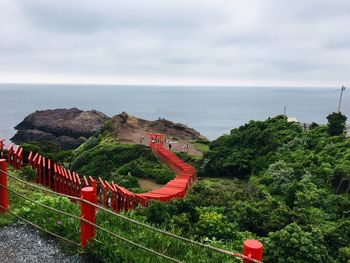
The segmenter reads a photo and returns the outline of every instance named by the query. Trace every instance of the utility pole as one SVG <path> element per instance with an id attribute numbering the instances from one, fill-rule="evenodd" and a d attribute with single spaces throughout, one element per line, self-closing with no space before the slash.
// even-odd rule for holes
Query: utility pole
<path id="1" fill-rule="evenodd" d="M 338 107 L 338 113 L 340 113 L 341 103 L 343 92 L 344 90 L 345 92 L 346 87 L 344 86 L 342 86 L 339 100 Z"/>
<path id="2" fill-rule="evenodd" d="M 284 106 L 284 115 L 286 119 L 287 117 L 286 106 Z"/>

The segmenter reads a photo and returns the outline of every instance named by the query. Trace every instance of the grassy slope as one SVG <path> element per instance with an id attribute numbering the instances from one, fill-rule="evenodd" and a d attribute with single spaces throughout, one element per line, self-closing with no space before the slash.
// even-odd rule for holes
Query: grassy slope
<path id="1" fill-rule="evenodd" d="M 84 175 L 90 175 L 96 178 L 100 176 L 102 179 L 114 181 L 123 186 L 135 191 L 140 191 L 139 186 L 137 182 L 137 178 L 146 178 L 155 180 L 155 182 L 163 184 L 167 182 L 175 176 L 167 166 L 161 163 L 159 159 L 155 156 L 151 149 L 143 145 L 136 145 L 120 144 L 107 134 L 91 138 L 77 149 L 74 152 L 72 160 L 72 169 Z"/>
<path id="2" fill-rule="evenodd" d="M 99 210 L 96 220 L 97 224 L 124 237 L 163 253 L 187 262 L 234 262 L 230 256 L 222 256 L 216 253 L 212 253 L 200 248 L 154 232 L 143 227 L 135 225 L 108 213 Z M 116 239 L 97 229 L 97 235 L 95 241 L 89 245 L 85 251 L 72 245 L 65 243 L 61 243 L 67 252 L 72 253 L 82 252 L 87 258 L 93 262 L 168 262 Z M 21 198 L 9 192 L 9 202 L 11 211 L 22 217 L 35 223 L 48 230 L 56 233 L 79 243 L 79 223 L 76 219 L 68 218 L 66 216 L 57 214 Z M 79 206 L 65 198 L 53 196 L 45 193 L 41 193 L 12 179 L 9 179 L 8 186 L 12 189 L 38 202 L 73 214 L 79 216 Z M 17 219 L 7 213 L 6 215 L 0 215 L 0 225 L 10 224 Z M 133 210 L 126 215 L 140 221 L 145 221 L 145 217 L 141 216 Z M 171 228 L 170 231 L 174 233 L 179 233 L 179 229 Z M 218 245 L 229 249 L 233 247 Z M 14 175 L 17 172 L 11 171 Z"/>

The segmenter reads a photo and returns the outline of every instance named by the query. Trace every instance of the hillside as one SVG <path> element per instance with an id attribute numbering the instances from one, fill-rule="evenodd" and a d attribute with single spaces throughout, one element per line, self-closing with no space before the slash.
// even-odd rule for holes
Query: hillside
<path id="1" fill-rule="evenodd" d="M 141 144 L 148 145 L 148 132 L 167 133 L 168 139 L 173 140 L 173 150 L 182 151 L 185 144 L 189 144 L 190 146 L 188 151 L 195 155 L 201 155 L 201 152 L 191 145 L 191 141 L 207 141 L 207 139 L 194 129 L 180 123 L 175 123 L 165 119 L 161 119 L 153 121 L 146 120 L 132 116 L 124 112 L 111 118 L 100 112 L 96 111 L 83 111 L 75 108 L 69 109 L 59 109 L 36 111 L 30 114 L 20 123 L 14 128 L 18 131 L 11 140 L 17 144 L 31 143 L 35 143 L 59 150 L 71 150 L 86 142 L 88 138 L 100 132 L 101 129 L 108 125 L 114 139 L 121 143 L 132 144 Z"/>
<path id="2" fill-rule="evenodd" d="M 244 239 L 259 239 L 264 245 L 264 262 L 284 263 L 305 262 L 318 263 L 324 262 L 347 263 L 350 258 L 350 198 L 346 191 L 347 187 L 339 188 L 339 182 L 349 180 L 350 168 L 350 139 L 344 135 L 343 125 L 313 126 L 311 130 L 305 131 L 296 123 L 288 123 L 282 115 L 263 121 L 252 121 L 211 142 L 202 159 L 193 159 L 185 153 L 179 154 L 183 158 L 189 159 L 197 165 L 199 178 L 183 200 L 174 200 L 168 203 L 153 202 L 146 208 L 138 208 L 127 214 L 138 219 L 189 238 L 231 250 L 240 251 Z M 156 180 L 168 180 L 173 175 L 159 161 L 146 146 L 126 144 L 122 139 L 122 131 L 136 127 L 148 128 L 149 123 L 145 126 L 138 124 L 134 126 L 135 119 L 131 118 L 124 119 L 119 116 L 123 123 L 118 126 L 115 120 L 108 121 L 100 130 L 74 151 L 56 153 L 56 157 L 64 155 L 64 161 L 75 170 L 87 175 L 100 176 L 114 180 L 119 184 L 136 191 L 143 191 L 137 184 L 137 178 L 144 178 Z M 107 251 L 101 245 L 98 252 Z"/>

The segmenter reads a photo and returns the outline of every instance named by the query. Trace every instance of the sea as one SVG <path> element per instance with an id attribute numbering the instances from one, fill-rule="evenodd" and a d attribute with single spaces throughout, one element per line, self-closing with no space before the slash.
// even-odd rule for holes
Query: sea
<path id="1" fill-rule="evenodd" d="M 315 87 L 310 88 L 294 87 L 246 87 L 156 86 L 106 85 L 15 84 L 0 84 L 0 136 L 8 141 L 15 133 L 14 127 L 19 123 L 29 114 L 37 110 L 74 107 L 84 110 L 98 110 L 109 116 L 113 116 L 124 111 L 131 115 L 150 120 L 155 120 L 159 118 L 165 118 L 175 122 L 183 123 L 197 130 L 209 139 L 213 140 L 235 128 L 252 120 L 262 120 L 284 113 L 284 106 L 288 117 L 296 117 L 300 123 L 308 123 L 315 122 L 323 124 L 327 122 L 326 118 L 329 113 L 337 111 L 340 93 L 340 87 L 319 88 Z M 343 114 L 350 116 L 350 96 L 345 89 L 342 100 L 341 109 Z"/>

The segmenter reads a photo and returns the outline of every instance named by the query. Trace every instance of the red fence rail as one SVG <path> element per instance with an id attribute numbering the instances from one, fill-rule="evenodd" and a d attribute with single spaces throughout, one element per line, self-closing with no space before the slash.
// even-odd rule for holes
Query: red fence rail
<path id="1" fill-rule="evenodd" d="M 97 186 L 98 203 L 110 208 L 115 212 L 126 211 L 133 209 L 138 205 L 146 206 L 150 200 L 158 200 L 163 202 L 167 202 L 175 198 L 183 198 L 187 190 L 194 181 L 196 171 L 192 166 L 183 161 L 172 152 L 164 149 L 163 145 L 164 135 L 158 134 L 150 134 L 150 137 L 158 136 L 162 136 L 149 145 L 156 155 L 178 175 L 161 188 L 146 193 L 136 194 L 113 182 L 109 182 L 100 178 L 97 181 L 91 177 L 81 176 L 77 173 L 66 168 L 50 159 L 46 158 L 38 153 L 30 152 L 28 156 L 28 163 L 37 173 L 34 182 L 50 188 L 56 192 L 78 197 L 81 195 L 81 190 L 83 186 L 90 186 L 95 182 Z M 23 158 L 23 148 L 11 143 L 7 150 L 7 163 L 17 169 L 22 169 L 24 164 Z M 0 147 L 3 142 L 0 139 Z"/>
<path id="2" fill-rule="evenodd" d="M 52 191 L 71 197 L 73 201 L 77 200 L 81 200 L 81 246 L 85 247 L 88 240 L 95 236 L 95 215 L 97 203 L 115 212 L 126 211 L 134 208 L 139 204 L 145 207 L 150 200 L 158 200 L 163 202 L 167 202 L 175 198 L 183 198 L 190 185 L 194 183 L 196 170 L 193 167 L 182 160 L 170 151 L 164 149 L 163 145 L 165 136 L 161 134 L 150 134 L 150 146 L 156 155 L 178 175 L 175 178 L 159 189 L 140 194 L 133 193 L 125 188 L 120 186 L 115 183 L 104 180 L 99 177 L 97 181 L 90 176 L 81 178 L 79 174 L 66 169 L 66 168 L 42 156 L 38 153 L 30 152 L 28 156 L 28 165 L 37 171 L 37 175 L 33 182 L 52 189 Z M 244 243 L 244 255 L 237 253 L 231 254 L 244 259 L 244 263 L 249 262 L 258 262 L 262 260 L 262 254 L 263 246 L 258 240 L 246 240 Z M 7 163 L 17 169 L 22 169 L 24 165 L 23 156 L 23 148 L 11 143 L 7 150 Z M 0 212 L 5 212 L 8 208 L 7 188 L 0 187 Z M 0 185 L 7 186 L 7 177 L 3 171 L 6 171 L 6 159 L 0 159 Z M 4 140 L 0 138 L 0 154 L 4 157 Z M 194 242 L 183 238 L 179 238 L 187 241 Z"/>

